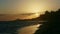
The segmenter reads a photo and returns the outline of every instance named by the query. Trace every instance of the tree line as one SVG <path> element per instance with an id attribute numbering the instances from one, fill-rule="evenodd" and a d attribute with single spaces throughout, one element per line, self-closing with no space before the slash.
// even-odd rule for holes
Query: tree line
<path id="1" fill-rule="evenodd" d="M 39 29 L 33 34 L 60 34 L 60 9 L 56 10 L 58 11 L 52 11 L 50 12 L 46 11 L 45 14 L 41 15 L 40 15 L 39 19 L 42 18 L 40 19 L 45 20 L 48 21 L 42 24 L 42 25 L 38 27 Z"/>

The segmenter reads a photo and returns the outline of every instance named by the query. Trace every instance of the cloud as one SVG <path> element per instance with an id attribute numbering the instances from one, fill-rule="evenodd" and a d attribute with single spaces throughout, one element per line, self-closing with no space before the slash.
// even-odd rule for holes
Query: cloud
<path id="1" fill-rule="evenodd" d="M 31 19 L 36 18 L 40 15 L 39 14 L 31 13 L 27 14 L 0 14 L 0 21 L 9 21 L 19 19 L 23 20 L 26 19 Z"/>
<path id="2" fill-rule="evenodd" d="M 2 15 L 1 13 L 0 17 L 0 21 L 6 21 L 15 20 L 16 18 L 16 16 L 8 15 L 3 15 L 5 14 Z"/>

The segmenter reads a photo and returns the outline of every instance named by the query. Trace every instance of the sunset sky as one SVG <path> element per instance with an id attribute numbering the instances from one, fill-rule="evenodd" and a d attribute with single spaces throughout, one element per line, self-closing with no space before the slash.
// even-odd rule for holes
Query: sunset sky
<path id="1" fill-rule="evenodd" d="M 59 8 L 60 8 L 60 0 L 0 0 L 0 14 L 18 14 L 25 13 L 29 13 L 42 12 L 46 10 L 55 10 Z"/>
<path id="2" fill-rule="evenodd" d="M 36 19 L 36 20 L 32 20 L 32 23 L 28 21 L 26 22 L 26 21 L 23 22 L 23 21 L 20 22 L 20 21 L 15 21 L 13 22 L 13 20 L 20 19 L 20 20 L 24 20 L 24 19 L 33 19 L 34 18 L 40 17 L 40 15 L 45 13 L 45 11 L 55 11 L 55 10 L 58 10 L 60 8 L 60 0 L 0 0 L 0 21 L 3 21 L 3 22 L 0 23 L 0 27 L 2 27 L 3 30 L 2 30 L 2 33 L 6 33 L 8 31 L 10 33 L 12 32 L 12 33 L 18 33 L 18 34 L 32 34 L 36 32 L 37 29 L 38 29 L 38 27 L 41 28 L 39 27 L 41 25 L 43 26 L 44 24 L 43 23 L 45 23 L 44 21 L 41 22 L 42 24 L 36 24 L 36 25 L 32 25 L 33 23 L 35 23 L 34 21 L 36 21 L 36 23 L 38 23 L 39 20 L 39 23 L 40 23 L 40 18 Z M 48 17 L 45 16 L 47 19 L 49 16 L 47 15 Z M 9 30 L 11 29 L 14 30 L 14 31 Z M 45 18 L 42 16 L 45 21 Z M 31 26 L 27 26 L 31 24 Z M 7 21 L 7 22 L 4 22 L 4 21 Z M 14 26 L 14 27 L 11 27 L 11 26 Z M 49 21 L 48 19 L 47 21 Z M 10 21 L 12 22 L 10 23 Z M 25 23 L 27 23 L 26 25 Z M 22 27 L 21 29 L 20 27 Z M 0 28 L 0 30 L 2 29 Z M 7 30 L 5 30 L 7 28 Z M 53 13 L 50 16 L 51 16 Z M 48 22 L 45 22 L 48 23 Z M 14 28 L 14 29 L 11 28 Z M 3 32 L 6 31 L 6 32 Z M 54 17 L 55 15 L 53 17 Z M 56 16 L 58 16 L 56 15 Z M 22 23 L 20 24 L 20 23 Z M 2 26 L 2 25 L 4 25 Z M 15 29 L 17 29 L 15 30 Z M 54 14 L 55 14 L 55 13 Z M 57 14 L 57 13 L 56 13 Z M 43 22 L 43 23 L 42 23 Z M 50 22 L 49 22 L 50 23 Z M 14 24 L 13 24 L 14 23 Z M 50 24 L 49 24 L 50 25 Z M 54 25 L 54 24 L 53 24 Z M 5 27 L 4 27 L 5 26 Z M 24 27 L 25 26 L 25 27 Z M 24 27 L 24 28 L 23 28 Z M 44 28 L 44 27 L 43 27 Z M 11 31 L 11 32 L 10 31 Z M 18 32 L 17 32 L 18 31 Z M 1 33 L 1 32 L 0 33 Z"/>
<path id="3" fill-rule="evenodd" d="M 21 14 L 30 13 L 38 13 L 36 14 L 40 13 L 38 14 L 44 13 L 44 11 L 49 10 L 47 11 L 56 10 L 60 8 L 60 0 L 0 0 L 0 14 Z M 9 15 L 5 16 L 5 15 L 2 16 L 0 15 L 0 20 L 11 19 L 9 18 L 14 19 L 17 17 L 16 15 L 14 16 Z M 29 18 L 32 17 L 32 18 L 36 16 L 39 16 L 35 14 L 34 16 L 32 15 L 33 16 L 29 16 Z M 26 18 L 24 17 L 23 15 L 24 19 Z M 20 16 L 21 19 L 21 16 L 19 15 Z M 7 17 L 8 17 L 8 18 L 7 19 Z M 18 17 L 18 18 L 19 18 L 19 17 Z"/>

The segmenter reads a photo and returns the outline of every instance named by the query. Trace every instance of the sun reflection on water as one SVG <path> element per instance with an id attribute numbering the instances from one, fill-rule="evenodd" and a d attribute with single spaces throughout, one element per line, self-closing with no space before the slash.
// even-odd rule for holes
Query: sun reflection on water
<path id="1" fill-rule="evenodd" d="M 31 34 L 35 33 L 35 32 L 41 24 L 37 24 L 39 25 L 36 25 L 24 27 L 18 30 L 18 34 Z"/>

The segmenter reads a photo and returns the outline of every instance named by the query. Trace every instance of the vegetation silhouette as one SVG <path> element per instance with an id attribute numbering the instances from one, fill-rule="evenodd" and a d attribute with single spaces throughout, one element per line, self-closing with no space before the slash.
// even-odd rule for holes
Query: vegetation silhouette
<path id="1" fill-rule="evenodd" d="M 46 11 L 45 14 L 41 15 L 39 18 L 43 19 L 41 20 L 45 20 L 48 21 L 42 24 L 42 25 L 38 27 L 39 29 L 33 34 L 60 34 L 60 9 L 56 11 L 52 11 L 50 12 Z"/>

